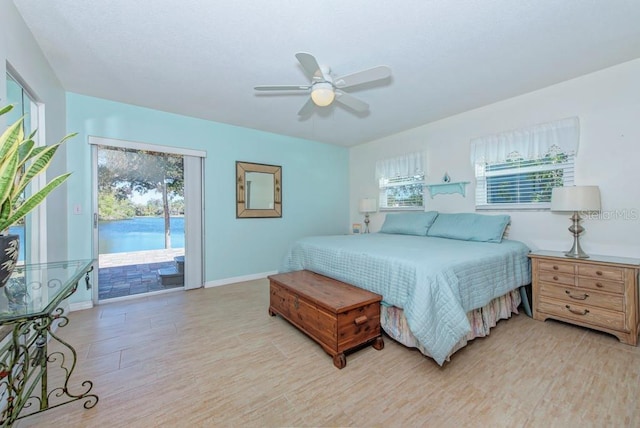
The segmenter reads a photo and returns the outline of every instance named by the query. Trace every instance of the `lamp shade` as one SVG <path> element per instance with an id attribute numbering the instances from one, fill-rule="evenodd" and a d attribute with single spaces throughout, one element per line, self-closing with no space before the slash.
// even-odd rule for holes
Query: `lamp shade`
<path id="1" fill-rule="evenodd" d="M 558 187 L 552 189 L 551 204 L 551 211 L 599 211 L 601 208 L 600 191 L 598 186 L 568 186 L 566 187 Z"/>
<path id="2" fill-rule="evenodd" d="M 314 103 L 318 106 L 322 107 L 330 105 L 333 101 L 335 97 L 335 93 L 331 84 L 326 82 L 321 82 L 313 85 L 311 96 Z"/>
<path id="3" fill-rule="evenodd" d="M 377 200 L 374 198 L 364 198 L 360 200 L 359 207 L 359 211 L 363 213 L 367 213 L 376 212 L 377 210 Z"/>

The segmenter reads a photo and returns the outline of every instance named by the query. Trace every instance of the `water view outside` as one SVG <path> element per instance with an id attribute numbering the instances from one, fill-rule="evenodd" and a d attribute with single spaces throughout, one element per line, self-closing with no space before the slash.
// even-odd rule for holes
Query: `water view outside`
<path id="1" fill-rule="evenodd" d="M 98 226 L 99 230 L 99 254 L 103 254 L 164 249 L 164 217 L 137 217 L 132 219 L 112 221 L 100 221 Z M 171 231 L 171 248 L 184 248 L 184 217 L 171 217 L 170 221 Z"/>
<path id="2" fill-rule="evenodd" d="M 20 246 L 19 251 L 19 256 L 18 260 L 19 262 L 23 262 L 25 258 L 24 256 L 25 254 L 25 250 L 24 243 L 26 242 L 24 237 L 25 235 L 25 229 L 24 225 L 19 225 L 21 226 L 10 226 L 9 229 L 9 234 L 15 234 L 19 235 Z"/>

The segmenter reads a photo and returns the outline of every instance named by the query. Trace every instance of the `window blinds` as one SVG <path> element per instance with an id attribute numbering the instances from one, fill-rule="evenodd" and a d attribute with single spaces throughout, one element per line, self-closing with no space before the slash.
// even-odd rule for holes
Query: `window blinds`
<path id="1" fill-rule="evenodd" d="M 476 183 L 476 209 L 545 209 L 549 208 L 552 187 L 574 185 L 574 163 L 579 141 L 579 119 L 575 117 L 526 128 L 471 140 L 471 160 L 475 167 Z"/>

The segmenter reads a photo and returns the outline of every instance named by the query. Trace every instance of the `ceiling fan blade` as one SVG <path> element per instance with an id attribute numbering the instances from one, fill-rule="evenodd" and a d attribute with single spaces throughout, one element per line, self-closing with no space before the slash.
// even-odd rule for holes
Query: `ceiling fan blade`
<path id="1" fill-rule="evenodd" d="M 391 69 L 386 66 L 378 66 L 343 76 L 334 79 L 334 83 L 336 87 L 343 88 L 357 85 L 391 77 Z"/>
<path id="2" fill-rule="evenodd" d="M 337 90 L 335 92 L 336 96 L 335 100 L 340 103 L 352 109 L 357 112 L 365 112 L 369 110 L 369 105 L 363 101 L 359 99 L 341 91 Z"/>
<path id="3" fill-rule="evenodd" d="M 311 115 L 314 111 L 314 104 L 311 98 L 309 98 L 302 108 L 300 110 L 298 113 L 299 116 L 306 117 Z"/>
<path id="4" fill-rule="evenodd" d="M 322 78 L 326 80 L 326 78 L 313 54 L 302 52 L 294 54 L 308 75 L 312 78 Z"/>
<path id="5" fill-rule="evenodd" d="M 257 86 L 253 88 L 256 90 L 261 91 L 270 91 L 303 90 L 309 90 L 311 87 L 311 85 L 270 85 L 272 86 L 266 85 L 261 86 Z"/>

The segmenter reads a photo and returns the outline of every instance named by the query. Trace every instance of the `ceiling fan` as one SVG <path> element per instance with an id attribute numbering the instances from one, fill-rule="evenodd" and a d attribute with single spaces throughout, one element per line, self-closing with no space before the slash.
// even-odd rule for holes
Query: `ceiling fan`
<path id="1" fill-rule="evenodd" d="M 343 91 L 346 88 L 387 78 L 391 76 L 391 69 L 386 66 L 379 66 L 338 77 L 333 76 L 329 67 L 321 67 L 314 56 L 310 53 L 300 52 L 295 55 L 304 70 L 311 79 L 311 83 L 304 85 L 271 85 L 257 86 L 253 89 L 260 91 L 310 91 L 310 98 L 297 114 L 301 116 L 307 116 L 313 112 L 314 106 L 325 107 L 336 101 L 358 112 L 368 112 L 369 105 L 363 101 Z"/>

